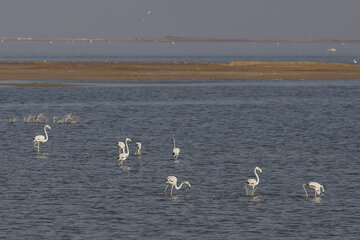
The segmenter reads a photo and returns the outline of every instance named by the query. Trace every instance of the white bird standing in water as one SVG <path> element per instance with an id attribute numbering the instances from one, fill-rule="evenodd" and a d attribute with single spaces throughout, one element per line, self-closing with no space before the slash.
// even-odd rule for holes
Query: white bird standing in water
<path id="1" fill-rule="evenodd" d="M 119 156 L 123 151 L 124 153 L 125 148 L 125 144 L 124 143 L 119 141 L 117 144 L 119 152 Z"/>
<path id="2" fill-rule="evenodd" d="M 126 147 L 126 151 L 123 152 L 119 154 L 118 159 L 120 162 L 119 161 L 119 166 L 122 166 L 123 162 L 124 161 L 128 158 L 129 154 L 129 151 L 128 142 L 131 142 L 131 139 L 127 138 L 126 137 L 125 143 Z"/>
<path id="3" fill-rule="evenodd" d="M 140 156 L 141 154 L 141 152 L 140 151 L 142 146 L 140 142 L 136 142 L 136 151 L 135 155 L 136 155 Z"/>
<path id="4" fill-rule="evenodd" d="M 315 194 L 314 197 L 316 197 L 316 194 L 320 195 L 322 190 L 322 192 L 325 192 L 323 185 L 320 184 L 316 182 L 310 182 L 306 184 L 303 184 L 303 188 L 305 192 L 307 198 L 308 196 L 308 192 L 307 194 L 306 188 L 307 186 L 312 189 L 313 189 Z"/>
<path id="5" fill-rule="evenodd" d="M 357 60 L 354 58 L 353 60 L 354 64 L 357 64 Z"/>
<path id="6" fill-rule="evenodd" d="M 170 187 L 171 185 L 171 190 L 170 195 L 172 195 L 173 191 L 174 186 L 175 188 L 175 189 L 179 190 L 184 184 L 188 185 L 189 188 L 191 188 L 191 186 L 189 182 L 187 181 L 183 181 L 178 187 L 177 184 L 177 178 L 174 176 L 168 176 L 166 180 L 166 186 L 164 192 L 165 190 L 165 194 L 169 185 Z"/>
<path id="7" fill-rule="evenodd" d="M 254 172 L 256 177 L 256 181 L 255 179 L 248 179 L 247 183 L 245 185 L 246 194 L 248 194 L 248 187 L 252 187 L 252 191 L 251 195 L 253 195 L 256 189 L 255 188 L 259 183 L 259 177 L 256 171 L 258 170 L 261 174 L 262 172 L 262 171 L 259 167 L 255 167 Z"/>
<path id="8" fill-rule="evenodd" d="M 48 141 L 48 135 L 46 130 L 48 127 L 51 131 L 51 127 L 49 125 L 45 125 L 44 129 L 45 135 L 46 136 L 40 135 L 35 136 L 34 140 L 33 138 L 34 146 L 35 147 L 37 147 L 39 153 L 40 146 L 39 148 L 39 146 L 40 142 L 44 143 Z"/>
<path id="9" fill-rule="evenodd" d="M 173 137 L 172 141 L 173 145 L 173 155 L 175 159 L 177 159 L 180 152 L 180 148 L 177 148 L 175 144 L 175 140 Z"/>

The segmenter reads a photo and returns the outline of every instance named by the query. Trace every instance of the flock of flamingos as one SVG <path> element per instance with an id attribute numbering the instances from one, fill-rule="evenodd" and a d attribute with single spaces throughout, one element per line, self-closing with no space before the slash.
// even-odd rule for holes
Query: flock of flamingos
<path id="1" fill-rule="evenodd" d="M 129 154 L 129 147 L 128 145 L 131 141 L 131 139 L 126 137 L 125 142 L 118 142 L 117 145 L 119 152 L 118 160 L 119 162 L 119 167 L 123 166 L 123 162 L 128 158 Z M 253 196 L 256 190 L 259 183 L 259 177 L 257 171 L 262 174 L 262 169 L 259 167 L 255 167 L 254 171 L 256 179 L 250 178 L 245 185 L 245 189 L 247 196 L 249 193 L 249 188 L 252 188 L 251 192 L 251 196 Z M 187 181 L 183 181 L 178 187 L 177 182 L 177 177 L 173 176 L 168 176 L 166 180 L 166 186 L 164 191 L 167 193 L 167 188 L 171 185 L 170 196 L 172 196 L 174 187 L 177 190 L 181 189 L 184 184 L 191 188 L 191 184 Z M 325 191 L 323 185 L 316 182 L 310 182 L 306 184 L 303 184 L 303 188 L 307 198 L 308 194 L 305 188 L 308 187 L 314 190 L 315 197 Z M 51 127 L 49 125 L 45 125 L 44 129 L 45 135 L 38 135 L 33 139 L 34 145 L 37 149 L 39 154 L 40 148 L 40 142 L 44 143 L 48 141 L 48 136 L 47 129 L 51 130 Z M 173 137 L 172 141 L 173 145 L 173 156 L 176 161 L 180 153 L 180 148 L 176 147 L 175 143 L 175 139 Z M 136 155 L 141 155 L 141 143 L 136 141 Z"/>

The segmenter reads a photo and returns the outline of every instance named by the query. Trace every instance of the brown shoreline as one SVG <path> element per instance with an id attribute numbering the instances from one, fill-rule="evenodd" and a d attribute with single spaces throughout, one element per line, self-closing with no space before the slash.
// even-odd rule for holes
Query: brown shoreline
<path id="1" fill-rule="evenodd" d="M 31 80 L 42 81 L 61 80 L 65 81 L 98 80 L 203 80 L 360 80 L 360 65 L 336 63 L 298 62 L 242 62 L 220 63 L 197 63 L 175 62 L 152 62 L 150 63 L 142 62 L 44 62 L 0 62 L 0 84 L 5 85 L 9 85 L 1 80 Z M 52 83 L 48 82 L 41 85 L 47 86 Z M 22 83 L 17 83 L 17 85 L 22 85 Z"/>

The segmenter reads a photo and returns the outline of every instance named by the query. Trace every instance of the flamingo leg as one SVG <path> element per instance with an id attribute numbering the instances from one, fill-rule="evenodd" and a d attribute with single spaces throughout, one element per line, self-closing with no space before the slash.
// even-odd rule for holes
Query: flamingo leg
<path id="1" fill-rule="evenodd" d="M 314 197 L 316 197 L 316 191 L 314 191 Z"/>
<path id="2" fill-rule="evenodd" d="M 169 185 L 167 184 L 164 191 L 165 191 L 166 194 L 166 191 Z"/>
<path id="3" fill-rule="evenodd" d="M 122 167 L 123 165 L 123 161 L 120 161 L 119 163 L 119 167 Z"/>
<path id="4" fill-rule="evenodd" d="M 255 189 L 254 191 L 255 187 L 253 185 L 252 187 L 252 194 L 250 195 L 254 195 Z"/>
<path id="5" fill-rule="evenodd" d="M 253 191 L 253 195 L 257 189 L 257 187 L 255 186 Z"/>
<path id="6" fill-rule="evenodd" d="M 171 190 L 170 196 L 171 195 L 172 196 L 174 185 L 172 185 Z"/>
<path id="7" fill-rule="evenodd" d="M 305 192 L 306 196 L 307 198 L 308 196 L 308 194 L 306 190 L 306 184 L 303 184 L 303 188 Z"/>

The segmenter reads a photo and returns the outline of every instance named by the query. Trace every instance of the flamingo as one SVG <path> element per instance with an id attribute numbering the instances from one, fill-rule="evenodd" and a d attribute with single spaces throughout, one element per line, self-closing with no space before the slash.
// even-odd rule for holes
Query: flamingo
<path id="1" fill-rule="evenodd" d="M 183 181 L 178 187 L 177 184 L 177 177 L 173 176 L 168 176 L 166 180 L 166 186 L 164 192 L 165 190 L 165 194 L 167 189 L 171 184 L 171 188 L 170 197 L 172 194 L 174 186 L 175 188 L 175 189 L 179 190 L 184 184 L 188 185 L 189 188 L 191 188 L 191 184 L 187 181 Z"/>
<path id="2" fill-rule="evenodd" d="M 137 150 L 135 154 L 136 155 L 140 156 L 141 154 L 141 152 L 140 151 L 142 146 L 140 142 L 136 142 L 136 148 Z"/>
<path id="3" fill-rule="evenodd" d="M 126 138 L 125 142 L 126 148 L 127 151 L 125 153 L 125 151 L 119 154 L 118 159 L 120 161 L 119 166 L 121 166 L 123 162 L 124 161 L 128 158 L 129 154 L 129 151 L 128 142 L 131 142 L 131 139 L 130 138 Z"/>
<path id="4" fill-rule="evenodd" d="M 121 153 L 122 152 L 125 150 L 125 144 L 124 143 L 119 141 L 117 144 L 119 152 L 119 156 Z"/>
<path id="5" fill-rule="evenodd" d="M 176 159 L 177 159 L 180 152 L 180 148 L 176 148 L 175 144 L 175 140 L 176 139 L 172 138 L 173 148 L 173 155 L 175 158 Z"/>
<path id="6" fill-rule="evenodd" d="M 37 147 L 39 153 L 40 146 L 39 145 L 41 141 L 43 143 L 48 141 L 48 135 L 46 130 L 48 127 L 51 131 L 51 127 L 49 125 L 45 125 L 44 129 L 45 135 L 46 136 L 40 135 L 35 136 L 34 140 L 33 138 L 34 146 L 35 147 Z"/>
<path id="7" fill-rule="evenodd" d="M 314 197 L 316 197 L 316 194 L 320 195 L 322 190 L 322 192 L 325 192 L 323 185 L 320 184 L 316 182 L 310 182 L 306 184 L 303 184 L 303 188 L 305 192 L 307 198 L 308 196 L 308 194 L 306 190 L 306 186 L 307 186 L 312 189 L 314 189 L 314 193 L 315 193 Z"/>
<path id="8" fill-rule="evenodd" d="M 259 184 L 259 177 L 256 171 L 258 170 L 261 174 L 262 173 L 262 169 L 261 171 L 260 167 L 255 167 L 254 172 L 256 176 L 256 180 L 254 179 L 248 179 L 248 181 L 245 185 L 245 189 L 247 194 L 248 194 L 248 188 L 249 186 L 252 187 L 252 191 L 251 195 L 253 195 L 256 189 L 255 187 Z"/>

